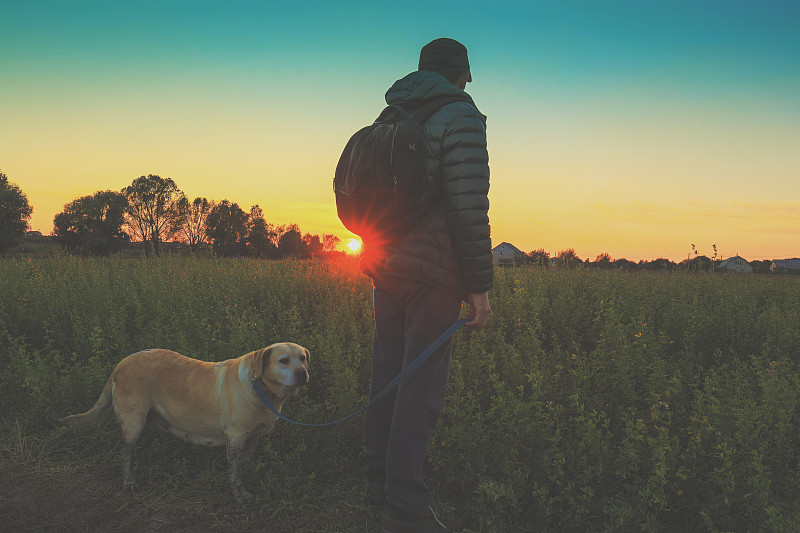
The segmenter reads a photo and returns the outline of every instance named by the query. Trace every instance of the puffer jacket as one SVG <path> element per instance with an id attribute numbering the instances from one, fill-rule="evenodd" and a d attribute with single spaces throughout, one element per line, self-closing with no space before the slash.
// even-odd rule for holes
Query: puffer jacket
<path id="1" fill-rule="evenodd" d="M 491 289 L 493 282 L 492 258 L 488 209 L 489 171 L 485 119 L 465 92 L 457 88 L 438 73 L 427 71 L 416 71 L 397 81 L 386 93 L 386 102 L 414 108 L 431 99 L 443 96 L 460 95 L 467 100 L 447 104 L 432 115 L 424 124 L 426 180 L 424 202 L 425 210 L 418 225 L 400 242 L 364 251 L 364 271 L 372 276 L 388 273 L 409 277 L 433 284 L 465 300 L 468 293 L 481 293 Z"/>

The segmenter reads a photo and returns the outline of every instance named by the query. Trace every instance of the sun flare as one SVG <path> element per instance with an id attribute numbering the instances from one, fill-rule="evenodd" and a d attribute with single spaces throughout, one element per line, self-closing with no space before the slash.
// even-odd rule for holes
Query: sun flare
<path id="1" fill-rule="evenodd" d="M 349 252 L 354 254 L 359 252 L 361 248 L 362 244 L 360 240 L 356 239 L 352 239 L 347 243 L 347 247 L 349 251 Z"/>

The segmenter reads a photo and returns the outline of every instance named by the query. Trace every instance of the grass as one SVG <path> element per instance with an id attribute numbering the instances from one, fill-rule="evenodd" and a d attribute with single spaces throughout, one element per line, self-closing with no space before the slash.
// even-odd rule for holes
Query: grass
<path id="1" fill-rule="evenodd" d="M 457 333 L 446 405 L 429 450 L 428 475 L 436 508 L 462 515 L 471 532 L 558 531 L 795 531 L 800 529 L 800 443 L 796 430 L 800 408 L 800 280 L 790 277 L 548 270 L 537 268 L 499 269 L 491 298 L 493 313 L 486 331 Z M 113 422 L 88 430 L 57 427 L 53 419 L 90 408 L 111 370 L 123 356 L 147 347 L 166 347 L 203 360 L 224 360 L 280 340 L 296 341 L 312 351 L 311 383 L 284 407 L 288 416 L 311 423 L 339 418 L 367 403 L 372 322 L 370 285 L 353 264 L 170 257 L 147 260 L 58 258 L 0 261 L 0 478 L 0 522 L 19 530 L 48 530 L 375 531 L 381 515 L 363 507 L 363 417 L 327 429 L 307 429 L 280 422 L 260 451 L 247 483 L 258 500 L 253 506 L 236 506 L 227 487 L 224 451 L 191 446 L 160 432 L 145 436 L 133 459 L 143 491 L 133 496 L 120 494 L 118 430 Z"/>

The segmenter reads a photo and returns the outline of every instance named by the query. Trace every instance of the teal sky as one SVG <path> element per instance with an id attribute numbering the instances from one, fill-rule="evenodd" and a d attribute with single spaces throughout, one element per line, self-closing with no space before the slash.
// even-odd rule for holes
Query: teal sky
<path id="1" fill-rule="evenodd" d="M 510 241 L 524 250 L 574 248 L 583 259 L 607 251 L 612 257 L 681 259 L 694 243 L 706 254 L 715 242 L 724 254 L 773 259 L 800 255 L 800 1 L 600 1 L 571 2 L 284 2 L 3 2 L 0 6 L 0 168 L 26 192 L 34 209 L 33 227 L 49 233 L 54 215 L 73 198 L 102 189 L 118 190 L 147 172 L 172 177 L 188 195 L 235 201 L 245 208 L 259 202 L 269 222 L 298 223 L 305 232 L 348 234 L 336 221 L 330 182 L 338 155 L 350 134 L 379 114 L 384 93 L 394 80 L 415 69 L 420 47 L 440 35 L 456 38 L 468 46 L 474 81 L 467 89 L 488 119 L 493 241 Z"/>

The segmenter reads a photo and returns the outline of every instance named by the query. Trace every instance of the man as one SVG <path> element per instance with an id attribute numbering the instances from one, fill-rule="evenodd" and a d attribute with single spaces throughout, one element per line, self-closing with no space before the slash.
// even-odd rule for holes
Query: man
<path id="1" fill-rule="evenodd" d="M 386 101 L 412 110 L 430 99 L 445 96 L 460 96 L 463 101 L 446 104 L 423 123 L 426 161 L 424 212 L 417 225 L 401 242 L 373 246 L 365 242 L 362 267 L 373 280 L 375 325 L 370 396 L 374 396 L 459 317 L 462 300 L 469 302 L 469 328 L 484 328 L 490 312 L 488 290 L 492 287 L 493 276 L 488 206 L 489 174 L 485 119 L 463 89 L 472 80 L 466 48 L 454 39 L 436 39 L 422 48 L 418 70 L 397 81 L 386 93 Z M 429 506 L 429 491 L 422 474 L 425 451 L 440 413 L 448 377 L 451 341 L 447 342 L 417 371 L 369 409 L 366 416 L 366 435 L 368 480 L 367 501 L 373 505 L 386 505 L 382 525 L 385 533 L 446 531 Z"/>

